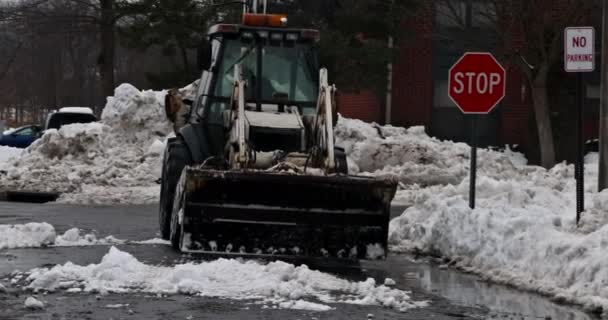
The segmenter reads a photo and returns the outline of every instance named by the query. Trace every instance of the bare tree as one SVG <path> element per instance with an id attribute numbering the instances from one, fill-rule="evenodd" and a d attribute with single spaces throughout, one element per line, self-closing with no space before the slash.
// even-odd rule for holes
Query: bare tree
<path id="1" fill-rule="evenodd" d="M 4 21 L 12 21 L 22 25 L 27 25 L 27 29 L 31 32 L 39 35 L 44 34 L 64 34 L 86 29 L 90 36 L 99 38 L 99 53 L 97 61 L 102 85 L 102 92 L 104 96 L 112 95 L 115 84 L 114 66 L 115 56 L 115 31 L 117 22 L 129 12 L 121 9 L 127 4 L 126 0 L 27 0 L 11 6 L 6 6 L 4 10 L 0 11 L 0 18 Z M 96 29 L 94 33 L 90 34 L 92 28 Z"/>
<path id="2" fill-rule="evenodd" d="M 556 162 L 548 89 L 549 74 L 551 67 L 560 62 L 562 57 L 563 31 L 566 26 L 587 22 L 597 3 L 592 0 L 435 0 L 438 7 L 437 14 L 446 21 L 462 28 L 469 26 L 466 20 L 472 14 L 463 14 L 463 10 L 467 10 L 485 23 L 487 28 L 497 37 L 496 45 L 502 60 L 517 67 L 525 76 L 530 86 L 539 139 L 542 166 L 546 168 L 552 167 Z M 475 47 L 479 38 L 461 32 L 461 38 L 454 39 L 463 47 Z M 454 34 L 440 34 L 439 37 L 450 37 Z"/>

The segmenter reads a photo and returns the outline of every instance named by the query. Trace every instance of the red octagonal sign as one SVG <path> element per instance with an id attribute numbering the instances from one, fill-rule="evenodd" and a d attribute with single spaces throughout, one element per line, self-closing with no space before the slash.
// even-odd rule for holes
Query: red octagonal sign
<path id="1" fill-rule="evenodd" d="M 504 98 L 506 89 L 506 71 L 498 62 L 491 53 L 469 52 L 463 55 L 451 68 L 449 72 L 448 89 L 450 98 L 461 110 L 464 114 L 487 114 Z"/>

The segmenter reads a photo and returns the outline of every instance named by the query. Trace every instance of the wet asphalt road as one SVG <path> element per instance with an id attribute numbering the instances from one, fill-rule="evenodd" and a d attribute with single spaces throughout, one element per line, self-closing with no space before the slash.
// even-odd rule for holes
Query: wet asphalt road
<path id="1" fill-rule="evenodd" d="M 373 315 L 373 319 L 557 319 L 584 320 L 595 318 L 571 306 L 561 306 L 539 296 L 480 281 L 477 277 L 439 268 L 436 264 L 422 259 L 417 260 L 407 256 L 391 254 L 385 262 L 363 262 L 361 266 L 339 268 L 317 267 L 322 270 L 353 280 L 362 280 L 373 276 L 381 284 L 386 277 L 395 278 L 398 288 L 410 291 L 413 299 L 430 301 L 429 307 L 409 310 L 403 313 L 380 307 L 339 304 L 331 305 L 336 309 L 326 312 L 268 309 L 252 302 L 179 295 L 164 297 L 142 294 L 112 294 L 101 296 L 86 294 L 71 294 L 63 292 L 36 296 L 47 303 L 43 311 L 29 311 L 24 308 L 24 299 L 32 294 L 8 285 L 5 277 L 15 270 L 25 271 L 38 267 L 62 264 L 68 261 L 78 264 L 98 263 L 108 250 L 108 246 L 90 246 L 86 247 L 64 247 L 0 250 L 0 282 L 8 287 L 8 293 L 0 295 L 0 319 L 279 319 L 368 319 L 368 315 Z M 101 237 L 112 235 L 117 238 L 131 240 L 145 240 L 157 237 L 157 206 L 111 207 L 90 207 L 49 204 L 44 205 L 0 202 L 0 224 L 21 224 L 31 222 L 47 222 L 53 225 L 59 234 L 72 227 L 94 232 Z M 145 263 L 159 265 L 173 265 L 194 259 L 174 252 L 168 245 L 121 245 L 119 249 L 129 252 Z M 106 307 L 115 304 L 129 305 L 118 308 Z M 403 208 L 394 208 L 393 215 L 399 214 Z"/>

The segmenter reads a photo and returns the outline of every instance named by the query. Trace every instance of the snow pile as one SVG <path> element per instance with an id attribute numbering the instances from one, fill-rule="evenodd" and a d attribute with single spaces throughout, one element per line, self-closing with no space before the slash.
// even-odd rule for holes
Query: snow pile
<path id="1" fill-rule="evenodd" d="M 56 236 L 55 230 L 52 225 L 45 223 L 30 223 L 22 225 L 0 225 L 0 249 L 6 249 L 28 247 L 38 247 L 51 245 L 54 243 Z"/>
<path id="2" fill-rule="evenodd" d="M 468 179 L 454 185 L 435 186 L 408 191 L 411 206 L 400 217 L 393 220 L 390 225 L 390 243 L 396 251 L 416 251 L 444 257 L 449 260 L 451 265 L 479 274 L 494 281 L 541 293 L 562 301 L 580 304 L 589 310 L 608 309 L 608 255 L 608 191 L 596 194 L 597 155 L 589 155 L 587 159 L 585 188 L 588 210 L 582 214 L 581 227 L 577 229 L 575 219 L 575 184 L 573 167 L 561 163 L 550 170 L 527 167 L 525 176 L 521 171 L 504 172 L 513 178 L 498 178 L 481 173 L 477 188 L 477 209 L 471 210 L 468 206 Z"/>
<path id="3" fill-rule="evenodd" d="M 0 169 L 1 171 L 4 165 L 4 164 L 13 158 L 16 158 L 20 156 L 23 151 L 23 149 L 6 146 L 0 146 Z"/>
<path id="4" fill-rule="evenodd" d="M 365 172 L 375 175 L 397 175 L 404 184 L 417 184 L 424 186 L 443 184 L 458 184 L 468 176 L 470 148 L 467 144 L 441 141 L 426 134 L 423 127 L 404 128 L 371 124 L 358 120 L 340 117 L 335 129 L 337 145 L 345 148 L 346 153 L 351 159 L 349 164 L 352 173 Z M 500 152 L 484 149 L 479 149 L 478 154 L 479 173 L 499 179 L 510 178 L 509 174 L 515 171 L 525 163 L 525 158 L 521 154 L 513 152 Z"/>
<path id="5" fill-rule="evenodd" d="M 131 255 L 112 247 L 99 264 L 80 266 L 70 262 L 50 268 L 33 269 L 25 281 L 27 288 L 35 292 L 46 291 L 67 290 L 73 288 L 82 288 L 83 292 L 115 293 L 138 292 L 168 294 L 185 294 L 236 299 L 258 300 L 267 303 L 277 304 L 281 307 L 320 310 L 330 308 L 320 303 L 341 303 L 371 305 L 379 305 L 403 311 L 412 308 L 426 306 L 427 302 L 418 302 L 411 300 L 408 292 L 377 284 L 371 278 L 361 282 L 352 282 L 322 272 L 310 270 L 307 266 L 296 266 L 282 262 L 274 262 L 263 264 L 258 262 L 230 259 L 221 259 L 209 262 L 180 264 L 172 267 L 153 266 L 144 264 Z M 309 299 L 319 301 L 312 303 Z"/>
<path id="6" fill-rule="evenodd" d="M 58 130 L 48 130 L 42 138 L 33 143 L 19 159 L 4 167 L 8 174 L 0 177 L 1 186 L 10 189 L 44 191 L 65 193 L 59 201 L 71 203 L 145 203 L 156 202 L 159 192 L 159 187 L 155 182 L 160 176 L 162 153 L 167 135 L 172 131 L 164 113 L 164 92 L 141 91 L 128 84 L 123 84 L 115 89 L 115 96 L 109 97 L 102 114 L 101 121 L 96 123 L 67 125 Z"/>

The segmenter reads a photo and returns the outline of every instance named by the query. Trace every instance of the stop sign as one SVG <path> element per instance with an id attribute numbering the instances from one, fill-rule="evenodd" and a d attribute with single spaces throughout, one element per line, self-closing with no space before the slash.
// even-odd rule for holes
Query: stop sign
<path id="1" fill-rule="evenodd" d="M 506 71 L 498 62 L 491 53 L 469 52 L 463 55 L 449 70 L 448 89 L 450 98 L 461 110 L 464 114 L 487 114 L 505 97 L 506 77 Z"/>

